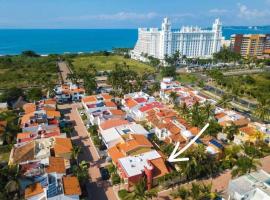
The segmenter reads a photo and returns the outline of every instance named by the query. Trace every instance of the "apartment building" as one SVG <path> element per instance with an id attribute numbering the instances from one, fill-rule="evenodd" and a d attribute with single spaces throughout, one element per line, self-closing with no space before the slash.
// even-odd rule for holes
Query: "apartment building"
<path id="1" fill-rule="evenodd" d="M 239 53 L 244 57 L 253 57 L 262 56 L 265 54 L 270 54 L 270 34 L 235 34 L 231 36 L 231 50 L 237 53 Z"/>

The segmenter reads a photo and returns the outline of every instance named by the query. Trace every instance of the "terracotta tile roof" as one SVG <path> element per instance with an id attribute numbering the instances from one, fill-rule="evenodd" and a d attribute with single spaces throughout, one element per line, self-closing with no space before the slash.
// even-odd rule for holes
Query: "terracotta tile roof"
<path id="1" fill-rule="evenodd" d="M 257 130 L 255 128 L 248 126 L 244 126 L 246 127 L 239 128 L 239 131 L 245 133 L 250 136 L 252 136 L 256 134 Z"/>
<path id="2" fill-rule="evenodd" d="M 61 116 L 60 112 L 58 111 L 51 110 L 47 110 L 46 113 L 49 118 L 56 118 Z"/>
<path id="3" fill-rule="evenodd" d="M 125 114 L 122 110 L 116 109 L 118 110 L 110 110 L 111 114 L 114 115 L 125 115 Z"/>
<path id="4" fill-rule="evenodd" d="M 44 191 L 41 184 L 39 183 L 35 183 L 29 186 L 25 189 L 25 198 L 27 199 L 39 194 L 43 193 Z"/>
<path id="5" fill-rule="evenodd" d="M 133 99 L 138 103 L 144 103 L 148 101 L 144 98 L 140 97 L 140 98 Z"/>
<path id="6" fill-rule="evenodd" d="M 112 99 L 112 96 L 106 93 L 104 93 L 100 95 L 105 99 L 103 100 L 108 100 Z"/>
<path id="7" fill-rule="evenodd" d="M 30 132 L 24 132 L 22 133 L 18 133 L 17 135 L 17 139 L 22 139 L 29 138 L 30 137 L 32 133 Z"/>
<path id="8" fill-rule="evenodd" d="M 81 190 L 79 182 L 77 177 L 73 176 L 64 176 L 62 180 L 63 180 L 63 184 L 64 194 L 67 195 L 81 195 Z"/>
<path id="9" fill-rule="evenodd" d="M 92 95 L 93 96 L 89 96 L 82 98 L 82 102 L 87 103 L 94 102 L 98 101 L 97 100 L 96 96 Z"/>
<path id="10" fill-rule="evenodd" d="M 112 147 L 107 151 L 114 162 L 115 163 L 117 163 L 119 159 L 128 155 L 129 155 L 129 152 L 140 148 L 146 148 L 145 151 L 146 152 L 150 150 L 153 146 L 149 140 L 143 135 L 135 134 L 130 134 L 126 136 L 125 141 L 125 142 L 117 144 L 117 145 Z M 140 153 L 142 153 L 141 151 Z"/>
<path id="11" fill-rule="evenodd" d="M 28 113 L 22 116 L 21 119 L 21 124 L 25 124 L 26 123 L 30 120 L 30 118 L 34 116 L 34 112 L 30 112 L 32 113 Z"/>
<path id="12" fill-rule="evenodd" d="M 172 141 L 175 142 L 185 143 L 186 141 L 186 140 L 183 136 L 179 134 L 174 134 L 176 135 L 170 135 L 169 138 L 171 138 Z"/>
<path id="13" fill-rule="evenodd" d="M 54 148 L 55 154 L 69 153 L 71 152 L 73 148 L 72 146 L 71 139 L 69 138 L 55 138 Z"/>
<path id="14" fill-rule="evenodd" d="M 117 145 L 121 151 L 127 154 L 128 152 L 140 147 L 144 147 L 151 148 L 152 146 L 152 145 L 148 139 L 143 135 L 135 134 L 129 134 L 128 137 L 128 141 L 127 139 L 125 143 L 121 143 Z"/>
<path id="15" fill-rule="evenodd" d="M 36 105 L 33 103 L 28 103 L 23 105 L 23 110 L 24 110 L 26 114 L 36 111 Z"/>
<path id="16" fill-rule="evenodd" d="M 179 134 L 181 130 L 179 129 L 181 128 L 179 128 L 175 125 L 172 123 L 168 123 L 166 126 L 166 127 L 168 130 L 169 131 L 171 132 L 169 133 L 176 135 L 174 134 Z"/>
<path id="17" fill-rule="evenodd" d="M 33 141 L 19 147 L 14 147 L 12 157 L 12 164 L 18 164 L 18 163 L 34 159 L 35 152 L 35 142 Z"/>
<path id="18" fill-rule="evenodd" d="M 125 100 L 125 105 L 130 108 L 134 107 L 135 106 L 139 104 L 134 100 L 130 98 L 126 99 Z"/>
<path id="19" fill-rule="evenodd" d="M 188 129 L 193 135 L 197 135 L 200 131 L 201 130 L 197 127 L 190 127 L 192 128 Z"/>
<path id="20" fill-rule="evenodd" d="M 45 101 L 44 99 L 44 104 L 51 104 L 56 105 L 56 100 L 54 99 L 46 99 Z"/>
<path id="21" fill-rule="evenodd" d="M 100 124 L 101 129 L 105 130 L 110 128 L 119 126 L 128 124 L 130 123 L 126 120 L 120 119 L 109 119 L 111 120 L 104 121 L 104 122 Z"/>
<path id="22" fill-rule="evenodd" d="M 248 125 L 250 121 L 249 120 L 245 118 L 240 118 L 242 119 L 239 119 L 235 121 L 232 122 L 237 126 L 247 126 Z"/>
<path id="23" fill-rule="evenodd" d="M 85 91 L 85 89 L 81 88 L 77 88 L 75 89 L 71 89 L 70 93 L 80 93 L 80 92 L 84 93 Z"/>
<path id="24" fill-rule="evenodd" d="M 106 102 L 105 103 L 106 107 L 117 107 L 117 106 L 114 102 L 110 101 Z"/>
<path id="25" fill-rule="evenodd" d="M 55 172 L 58 173 L 64 174 L 66 173 L 65 162 L 64 158 L 58 157 L 49 157 L 49 165 L 46 169 L 46 172 L 49 173 Z"/>
<path id="26" fill-rule="evenodd" d="M 221 125 L 223 127 L 230 126 L 233 122 L 231 120 L 225 121 L 227 120 L 220 122 L 219 121 L 219 125 Z"/>
<path id="27" fill-rule="evenodd" d="M 220 119 L 226 116 L 226 113 L 222 112 L 220 113 L 215 115 L 216 120 L 217 119 Z"/>
<path id="28" fill-rule="evenodd" d="M 123 157 L 125 157 L 125 155 L 115 146 L 112 147 L 108 149 L 108 153 L 112 159 L 115 164 L 119 161 L 117 160 Z"/>
<path id="29" fill-rule="evenodd" d="M 150 162 L 154 167 L 153 178 L 156 178 L 164 176 L 164 175 L 169 173 L 169 171 L 162 157 L 161 158 L 157 158 L 157 159 L 150 160 Z"/>

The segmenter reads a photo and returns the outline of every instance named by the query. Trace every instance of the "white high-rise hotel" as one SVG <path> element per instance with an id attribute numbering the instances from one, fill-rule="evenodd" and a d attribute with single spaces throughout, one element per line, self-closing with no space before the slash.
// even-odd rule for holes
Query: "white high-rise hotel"
<path id="1" fill-rule="evenodd" d="M 173 54 L 178 50 L 180 54 L 192 58 L 198 57 L 205 58 L 211 57 L 214 53 L 219 51 L 221 47 L 221 43 L 223 39 L 222 34 L 222 25 L 219 19 L 216 19 L 212 27 L 212 30 L 204 30 L 198 27 L 182 27 L 180 31 L 176 31 L 172 30 L 170 22 L 168 18 L 164 18 L 162 25 L 161 30 L 157 28 L 138 28 L 138 40 L 134 49 L 131 53 L 131 57 L 135 59 L 141 60 L 145 59 L 144 55 L 152 56 L 159 59 L 164 59 L 166 54 L 169 56 Z"/>

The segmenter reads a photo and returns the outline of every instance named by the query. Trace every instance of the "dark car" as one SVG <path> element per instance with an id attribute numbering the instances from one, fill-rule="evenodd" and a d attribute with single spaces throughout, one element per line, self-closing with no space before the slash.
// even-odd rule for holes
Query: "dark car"
<path id="1" fill-rule="evenodd" d="M 104 168 L 105 167 L 100 167 L 99 169 L 101 176 L 102 180 L 107 180 L 111 177 L 110 176 L 108 169 Z"/>

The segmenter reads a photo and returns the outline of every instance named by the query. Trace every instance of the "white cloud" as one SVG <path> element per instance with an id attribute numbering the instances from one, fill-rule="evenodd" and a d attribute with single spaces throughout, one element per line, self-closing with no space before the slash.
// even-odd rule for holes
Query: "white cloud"
<path id="1" fill-rule="evenodd" d="M 221 9 L 215 8 L 210 10 L 209 9 L 209 13 L 216 14 L 223 14 L 228 13 L 228 10 L 224 9 Z"/>
<path id="2" fill-rule="evenodd" d="M 254 19 L 258 19 L 258 20 L 262 18 L 269 17 L 270 17 L 270 11 L 268 10 L 263 10 L 251 9 L 249 8 L 245 5 L 239 3 L 238 6 L 239 10 L 238 17 L 245 19 L 249 19 L 250 20 Z"/>

